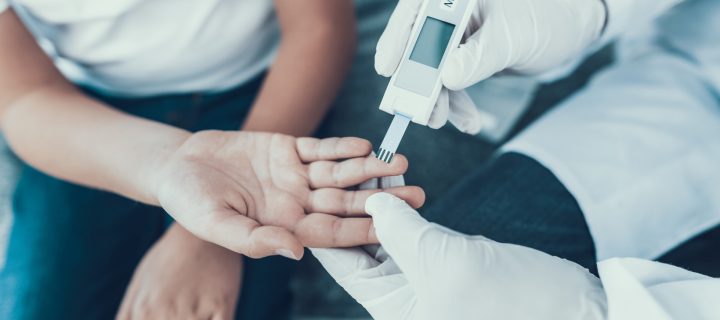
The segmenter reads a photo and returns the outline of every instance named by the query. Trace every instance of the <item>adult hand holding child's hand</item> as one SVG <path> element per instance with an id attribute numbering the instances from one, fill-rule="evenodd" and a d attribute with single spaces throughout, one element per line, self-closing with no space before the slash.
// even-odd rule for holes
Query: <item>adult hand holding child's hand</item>
<path id="1" fill-rule="evenodd" d="M 376 243 L 371 219 L 364 215 L 364 203 L 367 197 L 381 190 L 350 191 L 343 189 L 373 178 L 403 174 L 407 168 L 407 161 L 403 156 L 396 157 L 390 166 L 369 156 L 372 147 L 368 141 L 356 138 L 336 138 L 320 140 L 311 138 L 296 138 L 279 134 L 235 132 L 207 131 L 194 134 L 164 162 L 165 166 L 157 173 L 155 183 L 157 200 L 169 214 L 196 236 L 250 257 L 257 258 L 279 254 L 298 260 L 303 254 L 303 246 L 322 247 L 342 247 Z M 400 187 L 385 190 L 406 200 L 415 207 L 421 206 L 424 200 L 424 193 L 419 187 Z"/>

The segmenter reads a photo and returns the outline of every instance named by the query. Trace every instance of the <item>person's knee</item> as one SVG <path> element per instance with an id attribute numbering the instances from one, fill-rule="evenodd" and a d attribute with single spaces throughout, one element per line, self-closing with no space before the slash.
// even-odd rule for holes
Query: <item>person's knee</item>
<path id="1" fill-rule="evenodd" d="M 588 268 L 593 268 L 596 262 L 594 244 L 582 211 L 574 197 L 550 171 L 536 161 L 521 154 L 509 153 L 501 156 L 484 168 L 480 169 L 458 184 L 442 199 L 432 207 L 425 211 L 425 215 L 429 220 L 464 233 L 485 236 L 497 241 L 517 244 L 531 247 L 578 263 Z"/>

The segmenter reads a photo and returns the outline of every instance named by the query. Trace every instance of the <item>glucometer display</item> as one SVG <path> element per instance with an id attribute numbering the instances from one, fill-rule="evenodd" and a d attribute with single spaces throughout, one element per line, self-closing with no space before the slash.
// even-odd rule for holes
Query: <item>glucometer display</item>
<path id="1" fill-rule="evenodd" d="M 409 59 L 436 69 L 439 68 L 443 56 L 454 31 L 455 25 L 428 16 L 421 30 Z"/>
<path id="2" fill-rule="evenodd" d="M 380 109 L 393 115 L 393 120 L 388 129 L 376 154 L 377 158 L 390 164 L 411 121 L 423 125 L 428 125 L 442 89 L 441 72 L 443 59 L 459 45 L 478 1 L 461 1 L 457 0 L 427 1 L 414 0 L 418 4 L 423 3 L 415 19 L 409 39 L 403 42 L 403 57 L 393 74 L 380 104 Z"/>

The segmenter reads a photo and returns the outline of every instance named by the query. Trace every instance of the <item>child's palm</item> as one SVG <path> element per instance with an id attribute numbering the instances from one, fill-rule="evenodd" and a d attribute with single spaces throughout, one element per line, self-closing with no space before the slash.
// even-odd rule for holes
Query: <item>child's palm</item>
<path id="1" fill-rule="evenodd" d="M 368 157 L 370 145 L 367 141 L 353 138 L 320 140 L 307 138 L 297 138 L 276 134 L 233 132 L 205 132 L 194 135 L 170 161 L 163 175 L 159 191 L 161 203 L 166 210 L 189 230 L 202 238 L 250 256 L 259 257 L 275 254 L 278 249 L 285 249 L 297 257 L 302 256 L 302 246 L 325 247 L 352 246 L 376 242 L 370 218 L 363 217 L 365 198 L 379 190 L 361 191 L 347 191 L 343 189 L 375 177 L 403 174 L 408 164 L 401 156 L 390 166 Z M 415 187 L 402 187 L 392 191 L 417 206 L 422 203 L 424 196 L 421 190 Z M 340 163 L 333 160 L 351 158 Z"/>

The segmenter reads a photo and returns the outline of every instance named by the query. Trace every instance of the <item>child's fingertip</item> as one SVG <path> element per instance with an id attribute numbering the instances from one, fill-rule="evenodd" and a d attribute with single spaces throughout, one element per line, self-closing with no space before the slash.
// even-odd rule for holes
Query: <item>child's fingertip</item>
<path id="1" fill-rule="evenodd" d="M 398 154 L 393 157 L 393 158 L 390 164 L 393 168 L 396 168 L 405 172 L 409 166 L 409 162 L 407 158 L 403 155 L 402 154 Z"/>
<path id="2" fill-rule="evenodd" d="M 423 189 L 417 186 L 413 187 L 414 191 L 417 195 L 416 196 L 416 201 L 415 199 L 411 205 L 414 209 L 416 209 L 421 208 L 425 203 L 426 199 L 426 195 Z"/>
<path id="3" fill-rule="evenodd" d="M 369 231 L 368 236 L 368 241 L 372 244 L 378 244 L 379 242 L 374 225 L 372 225 Z"/>

